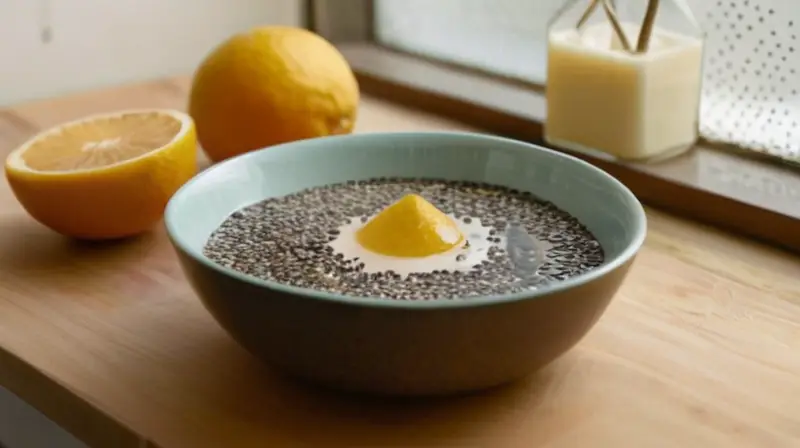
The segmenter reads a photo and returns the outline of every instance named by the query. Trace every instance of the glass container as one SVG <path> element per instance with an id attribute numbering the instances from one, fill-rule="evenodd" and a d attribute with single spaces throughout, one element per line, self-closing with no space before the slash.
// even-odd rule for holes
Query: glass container
<path id="1" fill-rule="evenodd" d="M 704 36 L 691 11 L 683 0 L 569 0 L 550 21 L 548 28 L 547 119 L 545 125 L 545 140 L 552 145 L 578 151 L 600 151 L 623 160 L 654 161 L 673 156 L 692 147 L 697 140 L 702 78 Z"/>

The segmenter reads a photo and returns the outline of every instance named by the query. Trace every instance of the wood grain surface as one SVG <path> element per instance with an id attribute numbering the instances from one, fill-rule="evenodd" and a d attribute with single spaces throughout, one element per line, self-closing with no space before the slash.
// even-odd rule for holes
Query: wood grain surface
<path id="1" fill-rule="evenodd" d="M 509 387 L 467 397 L 431 401 L 383 402 L 324 393 L 278 376 L 245 353 L 223 333 L 187 287 L 162 229 L 136 240 L 114 245 L 77 244 L 58 236 L 29 219 L 3 183 L 0 200 L 0 383 L 91 445 L 101 447 L 349 447 L 353 446 L 442 447 L 725 447 L 798 447 L 800 438 L 800 258 L 649 209 L 649 237 L 621 292 L 593 331 L 574 350 L 534 377 Z M 39 129 L 87 114 L 131 107 L 184 107 L 188 80 L 179 78 L 0 109 L 0 149 L 4 154 Z M 367 97 L 363 101 L 358 129 L 362 132 L 391 130 L 464 129 L 461 125 Z"/>

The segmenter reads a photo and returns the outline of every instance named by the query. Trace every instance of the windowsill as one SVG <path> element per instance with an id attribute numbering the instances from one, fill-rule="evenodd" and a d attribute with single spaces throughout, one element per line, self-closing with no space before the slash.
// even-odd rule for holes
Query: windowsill
<path id="1" fill-rule="evenodd" d="M 784 166 L 700 144 L 686 154 L 658 164 L 636 164 L 621 162 L 600 154 L 580 154 L 562 150 L 584 159 L 604 169 L 625 183 L 644 203 L 699 221 L 714 225 L 795 251 L 800 253 L 800 172 Z M 546 110 L 544 94 L 518 83 L 504 82 L 486 75 L 397 52 L 369 43 L 345 43 L 337 45 L 355 70 L 363 91 L 407 105 L 450 117 L 487 131 L 543 145 L 542 133 Z"/>

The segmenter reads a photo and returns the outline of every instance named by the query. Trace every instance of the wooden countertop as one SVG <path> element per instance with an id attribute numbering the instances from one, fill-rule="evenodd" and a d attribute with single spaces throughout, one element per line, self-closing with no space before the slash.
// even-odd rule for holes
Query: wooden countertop
<path id="1" fill-rule="evenodd" d="M 187 286 L 162 229 L 135 241 L 114 245 L 80 245 L 63 239 L 35 223 L 23 211 L 4 182 L 0 194 L 0 383 L 85 441 L 98 447 L 335 447 L 356 446 L 582 447 L 800 447 L 800 258 L 648 209 L 649 237 L 620 293 L 594 330 L 570 353 L 531 379 L 493 392 L 446 400 L 394 403 L 344 397 L 312 390 L 277 376 L 241 350 L 216 324 Z M 188 81 L 182 77 L 0 109 L 0 149 L 6 153 L 36 130 L 87 114 L 131 107 L 184 107 Z M 358 131 L 465 128 L 452 122 L 404 109 L 373 98 L 364 98 Z"/>

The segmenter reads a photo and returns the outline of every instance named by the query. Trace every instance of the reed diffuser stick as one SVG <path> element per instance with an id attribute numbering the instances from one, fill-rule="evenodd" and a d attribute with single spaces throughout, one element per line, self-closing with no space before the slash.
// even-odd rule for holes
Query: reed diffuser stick
<path id="1" fill-rule="evenodd" d="M 659 5 L 659 0 L 649 0 L 648 3 L 646 12 L 641 26 L 637 44 L 636 53 L 645 53 L 648 51 Z"/>
<path id="2" fill-rule="evenodd" d="M 603 7 L 605 11 L 606 15 L 612 26 L 612 27 L 624 50 L 628 52 L 632 52 L 632 48 L 630 43 L 625 34 L 621 24 L 618 19 L 615 11 L 609 0 L 603 0 Z"/>
<path id="3" fill-rule="evenodd" d="M 591 0 L 591 2 L 578 21 L 576 27 L 578 29 L 582 28 L 583 26 L 588 20 L 591 15 L 599 4 L 601 0 Z"/>
<path id="4" fill-rule="evenodd" d="M 624 50 L 628 52 L 632 52 L 632 48 L 627 38 L 617 17 L 613 6 L 609 0 L 592 0 L 581 16 L 575 27 L 579 30 L 588 20 L 591 15 L 601 3 L 608 19 Z"/>

